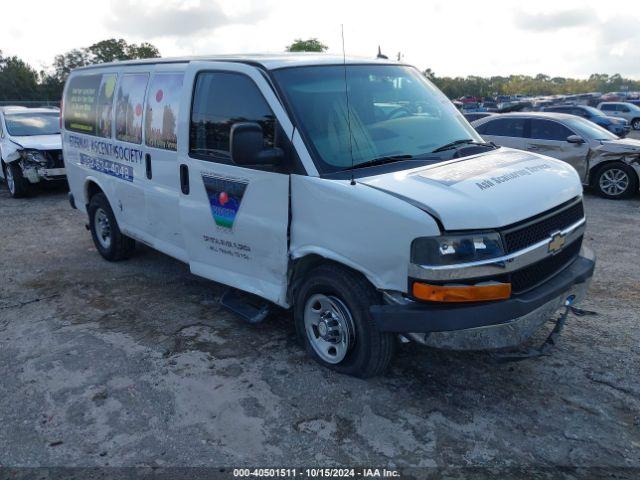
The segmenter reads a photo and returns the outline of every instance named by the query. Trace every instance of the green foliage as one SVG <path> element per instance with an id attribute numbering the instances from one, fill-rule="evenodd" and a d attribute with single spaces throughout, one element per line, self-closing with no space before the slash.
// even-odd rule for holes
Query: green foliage
<path id="1" fill-rule="evenodd" d="M 8 57 L 3 57 L 0 50 L 0 100 L 12 100 L 17 99 L 32 100 L 38 98 L 38 73 L 23 61 L 16 56 Z"/>
<path id="2" fill-rule="evenodd" d="M 534 77 L 523 75 L 498 76 L 488 77 L 469 76 L 465 77 L 437 77 L 431 69 L 427 69 L 422 73 L 440 88 L 449 98 L 458 98 L 464 95 L 483 96 L 508 95 L 520 94 L 536 96 L 536 95 L 573 94 L 596 92 L 604 93 L 623 90 L 640 91 L 640 81 L 624 78 L 619 74 L 610 75 L 606 74 L 593 74 L 587 79 L 576 79 L 560 77 L 550 77 L 544 74 L 539 74 Z"/>
<path id="3" fill-rule="evenodd" d="M 286 47 L 286 51 L 291 52 L 323 52 L 327 50 L 328 46 L 319 41 L 317 38 L 312 38 L 307 40 L 295 39 L 293 43 Z"/>

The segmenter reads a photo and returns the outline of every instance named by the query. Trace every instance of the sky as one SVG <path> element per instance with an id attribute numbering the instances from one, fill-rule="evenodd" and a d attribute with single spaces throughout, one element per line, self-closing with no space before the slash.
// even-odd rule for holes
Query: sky
<path id="1" fill-rule="evenodd" d="M 39 70 L 49 68 L 55 55 L 108 38 L 123 38 L 129 42 L 152 42 L 164 56 L 234 53 L 282 52 L 294 39 L 316 37 L 329 47 L 329 53 L 342 53 L 341 23 L 344 27 L 346 54 L 367 57 L 375 56 L 378 46 L 391 58 L 401 52 L 404 61 L 423 69 L 430 68 L 439 76 L 538 74 L 583 78 L 592 73 L 617 73 L 640 80 L 640 11 L 635 0 L 604 1 L 600 0 L 493 0 L 459 1 L 367 0 L 130 0 L 22 0 L 3 3 L 0 48 L 4 55 L 17 55 Z"/>

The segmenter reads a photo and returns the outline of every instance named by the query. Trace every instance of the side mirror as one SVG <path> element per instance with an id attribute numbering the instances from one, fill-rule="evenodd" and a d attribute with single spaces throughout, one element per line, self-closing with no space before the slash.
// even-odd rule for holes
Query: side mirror
<path id="1" fill-rule="evenodd" d="M 280 163 L 284 157 L 283 151 L 279 148 L 264 148 L 264 137 L 262 129 L 258 123 L 251 122 L 235 123 L 230 130 L 230 152 L 232 160 L 236 165 L 243 166 L 272 166 Z"/>
<path id="2" fill-rule="evenodd" d="M 581 137 L 577 135 L 570 135 L 566 140 L 567 142 L 575 144 L 581 144 L 585 143 L 584 139 Z"/>

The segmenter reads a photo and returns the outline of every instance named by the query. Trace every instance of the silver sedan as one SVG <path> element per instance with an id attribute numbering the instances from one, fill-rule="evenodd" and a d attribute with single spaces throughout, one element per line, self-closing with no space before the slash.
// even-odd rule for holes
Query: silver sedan
<path id="1" fill-rule="evenodd" d="M 638 190 L 640 171 L 640 141 L 632 139 L 621 139 L 610 132 L 580 117 L 567 114 L 544 112 L 497 114 L 471 123 L 485 140 L 494 142 L 498 145 L 535 152 L 565 161 L 573 166 L 580 176 L 584 184 L 595 188 L 603 197 L 615 199 L 628 197 L 635 194 Z"/>

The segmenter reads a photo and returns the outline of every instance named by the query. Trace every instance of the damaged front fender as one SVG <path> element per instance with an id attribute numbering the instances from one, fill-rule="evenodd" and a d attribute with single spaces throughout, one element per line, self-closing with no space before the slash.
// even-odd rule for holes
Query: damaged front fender
<path id="1" fill-rule="evenodd" d="M 629 139 L 623 139 L 621 140 L 603 142 L 590 150 L 588 159 L 590 172 L 594 172 L 596 167 L 606 162 L 617 161 L 623 162 L 631 166 L 640 174 L 640 141 Z"/>
<path id="2" fill-rule="evenodd" d="M 9 141 L 4 144 L 2 150 L 2 159 L 6 165 L 7 164 L 19 160 L 21 157 L 21 152 L 23 148 L 21 145 L 14 143 L 16 142 Z"/>

